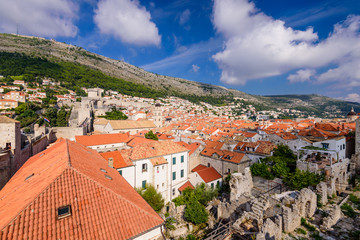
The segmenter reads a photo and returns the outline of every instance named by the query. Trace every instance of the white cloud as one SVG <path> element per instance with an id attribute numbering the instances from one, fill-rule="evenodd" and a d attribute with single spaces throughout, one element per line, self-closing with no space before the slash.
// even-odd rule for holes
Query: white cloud
<path id="1" fill-rule="evenodd" d="M 136 0 L 100 0 L 95 11 L 94 21 L 102 33 L 112 35 L 124 42 L 136 45 L 160 45 L 161 41 L 161 36 L 159 35 L 157 26 L 152 22 L 150 13 Z"/>
<path id="2" fill-rule="evenodd" d="M 194 64 L 192 66 L 192 70 L 195 72 L 199 72 L 197 71 L 201 68 L 200 67 Z"/>
<path id="3" fill-rule="evenodd" d="M 27 0 L 13 0 L 9 1 L 5 0 L 0 0 L 0 32 L 15 33 L 17 32 L 17 25 L 19 30 L 19 34 L 33 35 L 46 37 L 67 36 L 75 36 L 78 30 L 74 23 L 77 18 L 78 6 L 69 0 L 46 0 L 46 2 L 39 0 L 35 0 L 31 1 Z"/>
<path id="4" fill-rule="evenodd" d="M 355 102 L 359 102 L 360 104 L 360 95 L 356 93 L 351 93 L 347 95 L 344 99 L 348 101 Z"/>
<path id="5" fill-rule="evenodd" d="M 270 17 L 259 11 L 252 2 L 245 0 L 215 0 L 213 10 L 213 23 L 218 33 L 224 34 L 225 40 L 224 49 L 213 56 L 213 58 L 218 64 L 222 71 L 221 81 L 231 84 L 244 84 L 250 80 L 280 75 L 292 70 L 325 67 L 334 64 L 340 66 L 346 62 L 351 62 L 355 59 L 359 59 L 358 52 L 360 48 L 360 39 L 359 35 L 360 23 L 360 16 L 349 16 L 345 21 L 334 26 L 334 31 L 325 39 L 320 42 L 318 36 L 311 27 L 304 31 L 296 30 L 285 26 L 284 22 Z M 304 81 L 306 69 L 294 76 L 288 77 L 294 81 Z M 339 80 L 344 79 L 343 75 Z"/>
<path id="6" fill-rule="evenodd" d="M 191 13 L 189 9 L 185 9 L 187 10 L 184 10 L 181 14 L 179 18 L 179 23 L 180 25 L 184 25 L 190 18 Z"/>
<path id="7" fill-rule="evenodd" d="M 316 74 L 316 71 L 313 69 L 303 69 L 299 70 L 294 74 L 289 75 L 286 79 L 290 81 L 290 83 L 296 83 L 301 82 L 310 81 L 312 77 Z"/>

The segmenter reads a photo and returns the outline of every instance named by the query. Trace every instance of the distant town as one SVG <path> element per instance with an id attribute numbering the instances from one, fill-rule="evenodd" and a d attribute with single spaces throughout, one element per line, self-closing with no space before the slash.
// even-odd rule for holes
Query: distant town
<path id="1" fill-rule="evenodd" d="M 67 89 L 54 80 L 45 78 L 30 84 L 23 80 L 4 81 L 1 86 L 0 113 L 1 144 L 0 163 L 0 239 L 22 238 L 43 239 L 53 238 L 96 239 L 345 239 L 358 239 L 360 232 L 360 178 L 357 174 L 360 170 L 360 115 L 351 108 L 344 118 L 326 119 L 302 116 L 300 110 L 280 109 L 276 111 L 257 111 L 246 99 L 236 98 L 234 103 L 225 106 L 217 106 L 202 102 L 196 104 L 180 98 L 172 97 L 154 99 L 129 96 L 115 91 L 98 88 L 80 88 L 77 92 Z M 283 118 L 293 114 L 297 117 Z"/>

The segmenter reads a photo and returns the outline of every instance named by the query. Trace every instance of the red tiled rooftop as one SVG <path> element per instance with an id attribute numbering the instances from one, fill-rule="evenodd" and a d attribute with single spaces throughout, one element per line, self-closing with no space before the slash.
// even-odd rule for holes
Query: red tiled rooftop
<path id="1" fill-rule="evenodd" d="M 108 152 L 100 153 L 101 156 L 107 161 L 110 159 L 108 158 L 113 158 L 113 166 L 115 169 L 127 167 L 132 166 L 133 164 L 130 160 L 126 160 L 124 159 L 119 151 L 110 151 L 112 152 Z"/>
<path id="2" fill-rule="evenodd" d="M 0 239 L 128 239 L 143 233 L 162 224 L 163 220 L 127 182 L 115 169 L 109 167 L 102 157 L 98 153 L 79 144 L 65 139 L 60 139 L 50 148 L 30 158 L 11 179 L 0 192 Z M 71 205 L 71 216 L 58 220 L 56 214 L 58 207 Z M 104 176 L 109 175 L 111 180 Z"/>
<path id="3" fill-rule="evenodd" d="M 208 183 L 215 180 L 222 178 L 222 177 L 213 167 L 209 167 L 211 168 L 201 165 L 199 165 L 192 170 L 193 172 L 197 172 L 204 181 L 204 182 Z"/>
<path id="4" fill-rule="evenodd" d="M 187 182 L 177 189 L 181 192 L 187 188 L 195 189 L 194 188 L 194 186 L 189 182 L 191 181 L 187 181 Z"/>
<path id="5" fill-rule="evenodd" d="M 102 145 L 118 143 L 124 143 L 128 140 L 129 136 L 129 134 L 127 133 L 118 133 L 114 134 L 99 134 L 88 136 L 75 136 L 75 141 L 85 146 L 89 146 Z"/>
<path id="6" fill-rule="evenodd" d="M 150 141 L 152 142 L 147 142 L 139 144 L 133 147 L 132 149 L 128 149 L 128 151 L 123 151 L 121 152 L 124 158 L 129 158 L 132 160 L 137 160 L 141 159 L 157 157 L 171 154 L 184 152 L 188 152 L 189 150 L 172 141 Z M 124 156 L 124 155 L 128 155 L 129 156 Z"/>

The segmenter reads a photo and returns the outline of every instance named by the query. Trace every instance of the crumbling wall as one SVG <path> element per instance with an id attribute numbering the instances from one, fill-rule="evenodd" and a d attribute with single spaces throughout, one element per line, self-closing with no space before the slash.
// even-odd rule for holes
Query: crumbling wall
<path id="1" fill-rule="evenodd" d="M 320 227 L 321 230 L 324 231 L 329 231 L 333 230 L 332 227 L 334 225 L 342 218 L 342 214 L 341 209 L 339 205 L 335 205 L 329 212 L 328 216 L 323 219 L 323 223 Z"/>
<path id="2" fill-rule="evenodd" d="M 283 206 L 283 226 L 284 232 L 293 232 L 301 223 L 301 219 L 300 212 L 297 206 L 295 205 L 293 205 L 290 207 Z"/>
<path id="3" fill-rule="evenodd" d="M 323 205 L 327 204 L 328 200 L 328 188 L 326 183 L 324 182 L 320 182 L 317 186 L 316 188 L 321 197 L 321 204 Z"/>
<path id="4" fill-rule="evenodd" d="M 325 167 L 325 171 L 329 173 L 332 186 L 335 184 L 336 191 L 337 190 L 345 190 L 347 185 L 348 185 L 348 173 L 350 161 L 349 159 L 343 159 L 343 160 L 336 163 L 330 166 Z"/>
<path id="5" fill-rule="evenodd" d="M 315 213 L 317 206 L 317 198 L 315 193 L 308 188 L 304 188 L 299 192 L 289 192 L 288 196 L 284 197 L 283 201 L 283 216 L 284 232 L 291 232 L 295 230 L 301 223 L 301 218 L 307 218 L 312 217 Z M 291 195 L 297 196 L 292 198 Z"/>
<path id="6" fill-rule="evenodd" d="M 269 239 L 278 240 L 282 239 L 282 230 L 283 232 L 282 225 L 282 217 L 278 215 L 277 215 L 273 222 L 270 218 L 266 219 L 266 220 L 263 225 L 260 232 L 256 235 L 256 240 L 262 240 L 266 239 L 267 240 Z"/>
<path id="7" fill-rule="evenodd" d="M 231 178 L 229 183 L 230 185 L 231 190 L 230 197 L 230 201 L 236 201 L 240 196 L 244 194 L 251 195 L 251 190 L 253 187 L 252 175 L 251 174 L 250 168 L 245 168 L 244 174 L 240 173 L 235 173 L 231 175 Z"/>

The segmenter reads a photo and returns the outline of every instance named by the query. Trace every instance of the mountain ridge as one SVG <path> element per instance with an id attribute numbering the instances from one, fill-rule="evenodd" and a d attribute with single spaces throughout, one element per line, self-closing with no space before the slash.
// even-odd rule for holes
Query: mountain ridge
<path id="1" fill-rule="evenodd" d="M 353 107 L 360 112 L 360 104 L 331 98 L 315 94 L 304 95 L 294 94 L 259 96 L 250 94 L 237 90 L 215 85 L 197 82 L 179 78 L 166 76 L 150 72 L 120 60 L 116 60 L 85 50 L 81 47 L 76 46 L 43 38 L 28 36 L 9 34 L 0 34 L 0 52 L 12 52 L 21 53 L 31 57 L 37 57 L 44 58 L 52 62 L 60 62 L 58 61 L 70 62 L 82 65 L 98 70 L 107 75 L 113 77 L 123 79 L 127 81 L 143 85 L 156 90 L 166 92 L 170 95 L 178 94 L 199 96 L 228 97 L 232 98 L 234 97 L 246 99 L 250 103 L 270 109 L 285 108 L 303 109 L 308 108 L 312 111 L 318 113 L 322 110 L 326 111 L 337 112 L 337 115 L 344 115 Z"/>

